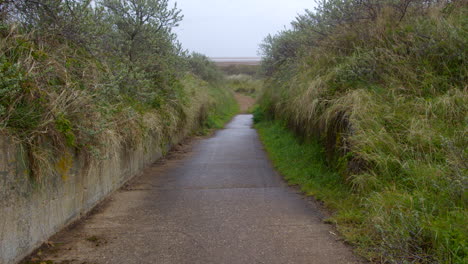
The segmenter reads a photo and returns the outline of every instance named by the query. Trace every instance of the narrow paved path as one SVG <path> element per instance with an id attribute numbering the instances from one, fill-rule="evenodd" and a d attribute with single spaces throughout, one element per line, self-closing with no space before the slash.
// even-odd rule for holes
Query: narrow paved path
<path id="1" fill-rule="evenodd" d="M 161 164 L 156 164 L 126 187 L 114 194 L 111 199 L 86 220 L 67 231 L 62 232 L 52 239 L 56 246 L 43 254 L 45 259 L 52 259 L 56 263 L 110 263 L 114 264 L 169 263 L 179 264 L 186 263 L 269 263 L 328 263 L 332 264 L 347 263 L 359 263 L 359 259 L 331 232 L 330 226 L 322 223 L 320 212 L 313 203 L 305 199 L 292 188 L 285 185 L 280 177 L 273 169 L 252 126 L 252 115 L 239 115 L 224 129 L 217 132 L 213 137 L 196 142 L 191 152 L 178 159 Z"/>

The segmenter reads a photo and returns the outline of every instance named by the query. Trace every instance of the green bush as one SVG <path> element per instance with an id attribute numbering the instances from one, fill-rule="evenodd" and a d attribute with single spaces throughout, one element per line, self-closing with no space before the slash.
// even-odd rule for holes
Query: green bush
<path id="1" fill-rule="evenodd" d="M 192 53 L 188 58 L 188 63 L 192 72 L 207 82 L 218 83 L 218 84 L 223 80 L 224 76 L 220 70 L 217 67 L 214 62 L 210 61 L 208 57 L 198 53 Z"/>

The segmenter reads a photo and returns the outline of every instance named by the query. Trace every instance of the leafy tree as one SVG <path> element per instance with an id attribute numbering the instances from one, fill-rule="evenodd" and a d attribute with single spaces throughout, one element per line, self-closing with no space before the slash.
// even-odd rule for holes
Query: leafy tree
<path id="1" fill-rule="evenodd" d="M 181 10 L 177 8 L 176 3 L 171 9 L 167 0 L 102 0 L 102 5 L 106 7 L 109 13 L 110 18 L 117 28 L 119 33 L 121 33 L 124 39 L 128 44 L 127 52 L 128 57 L 131 62 L 135 62 L 139 57 L 144 57 L 149 45 L 154 47 L 154 42 L 151 38 L 157 38 L 164 41 L 173 41 L 173 37 L 171 34 L 171 29 L 177 26 L 182 19 Z"/>

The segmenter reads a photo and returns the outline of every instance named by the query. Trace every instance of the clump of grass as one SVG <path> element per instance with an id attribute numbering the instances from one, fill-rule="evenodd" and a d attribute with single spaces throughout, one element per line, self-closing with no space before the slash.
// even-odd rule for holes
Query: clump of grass
<path id="1" fill-rule="evenodd" d="M 38 260 L 36 261 L 26 261 L 21 264 L 54 264 L 55 262 L 51 260 Z"/>
<path id="2" fill-rule="evenodd" d="M 94 236 L 87 237 L 86 240 L 87 241 L 92 243 L 96 247 L 103 246 L 101 245 L 107 244 L 107 242 L 104 238 L 96 236 L 97 235 L 92 235 Z"/>

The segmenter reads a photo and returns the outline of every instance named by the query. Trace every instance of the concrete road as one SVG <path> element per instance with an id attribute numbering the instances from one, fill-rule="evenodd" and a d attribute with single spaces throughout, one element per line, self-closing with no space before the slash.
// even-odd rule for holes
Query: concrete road
<path id="1" fill-rule="evenodd" d="M 52 260 L 56 263 L 115 263 L 130 264 L 153 263 L 270 263 L 321 263 L 325 264 L 360 263 L 360 259 L 354 256 L 350 248 L 343 244 L 328 225 L 322 223 L 322 216 L 316 205 L 286 185 L 272 167 L 252 126 L 252 115 L 239 115 L 224 129 L 217 132 L 213 137 L 196 142 L 192 151 L 162 164 L 155 164 L 125 188 L 117 192 L 92 215 L 74 227 L 55 236 L 52 241 L 55 246 L 43 253 L 41 258 Z"/>

